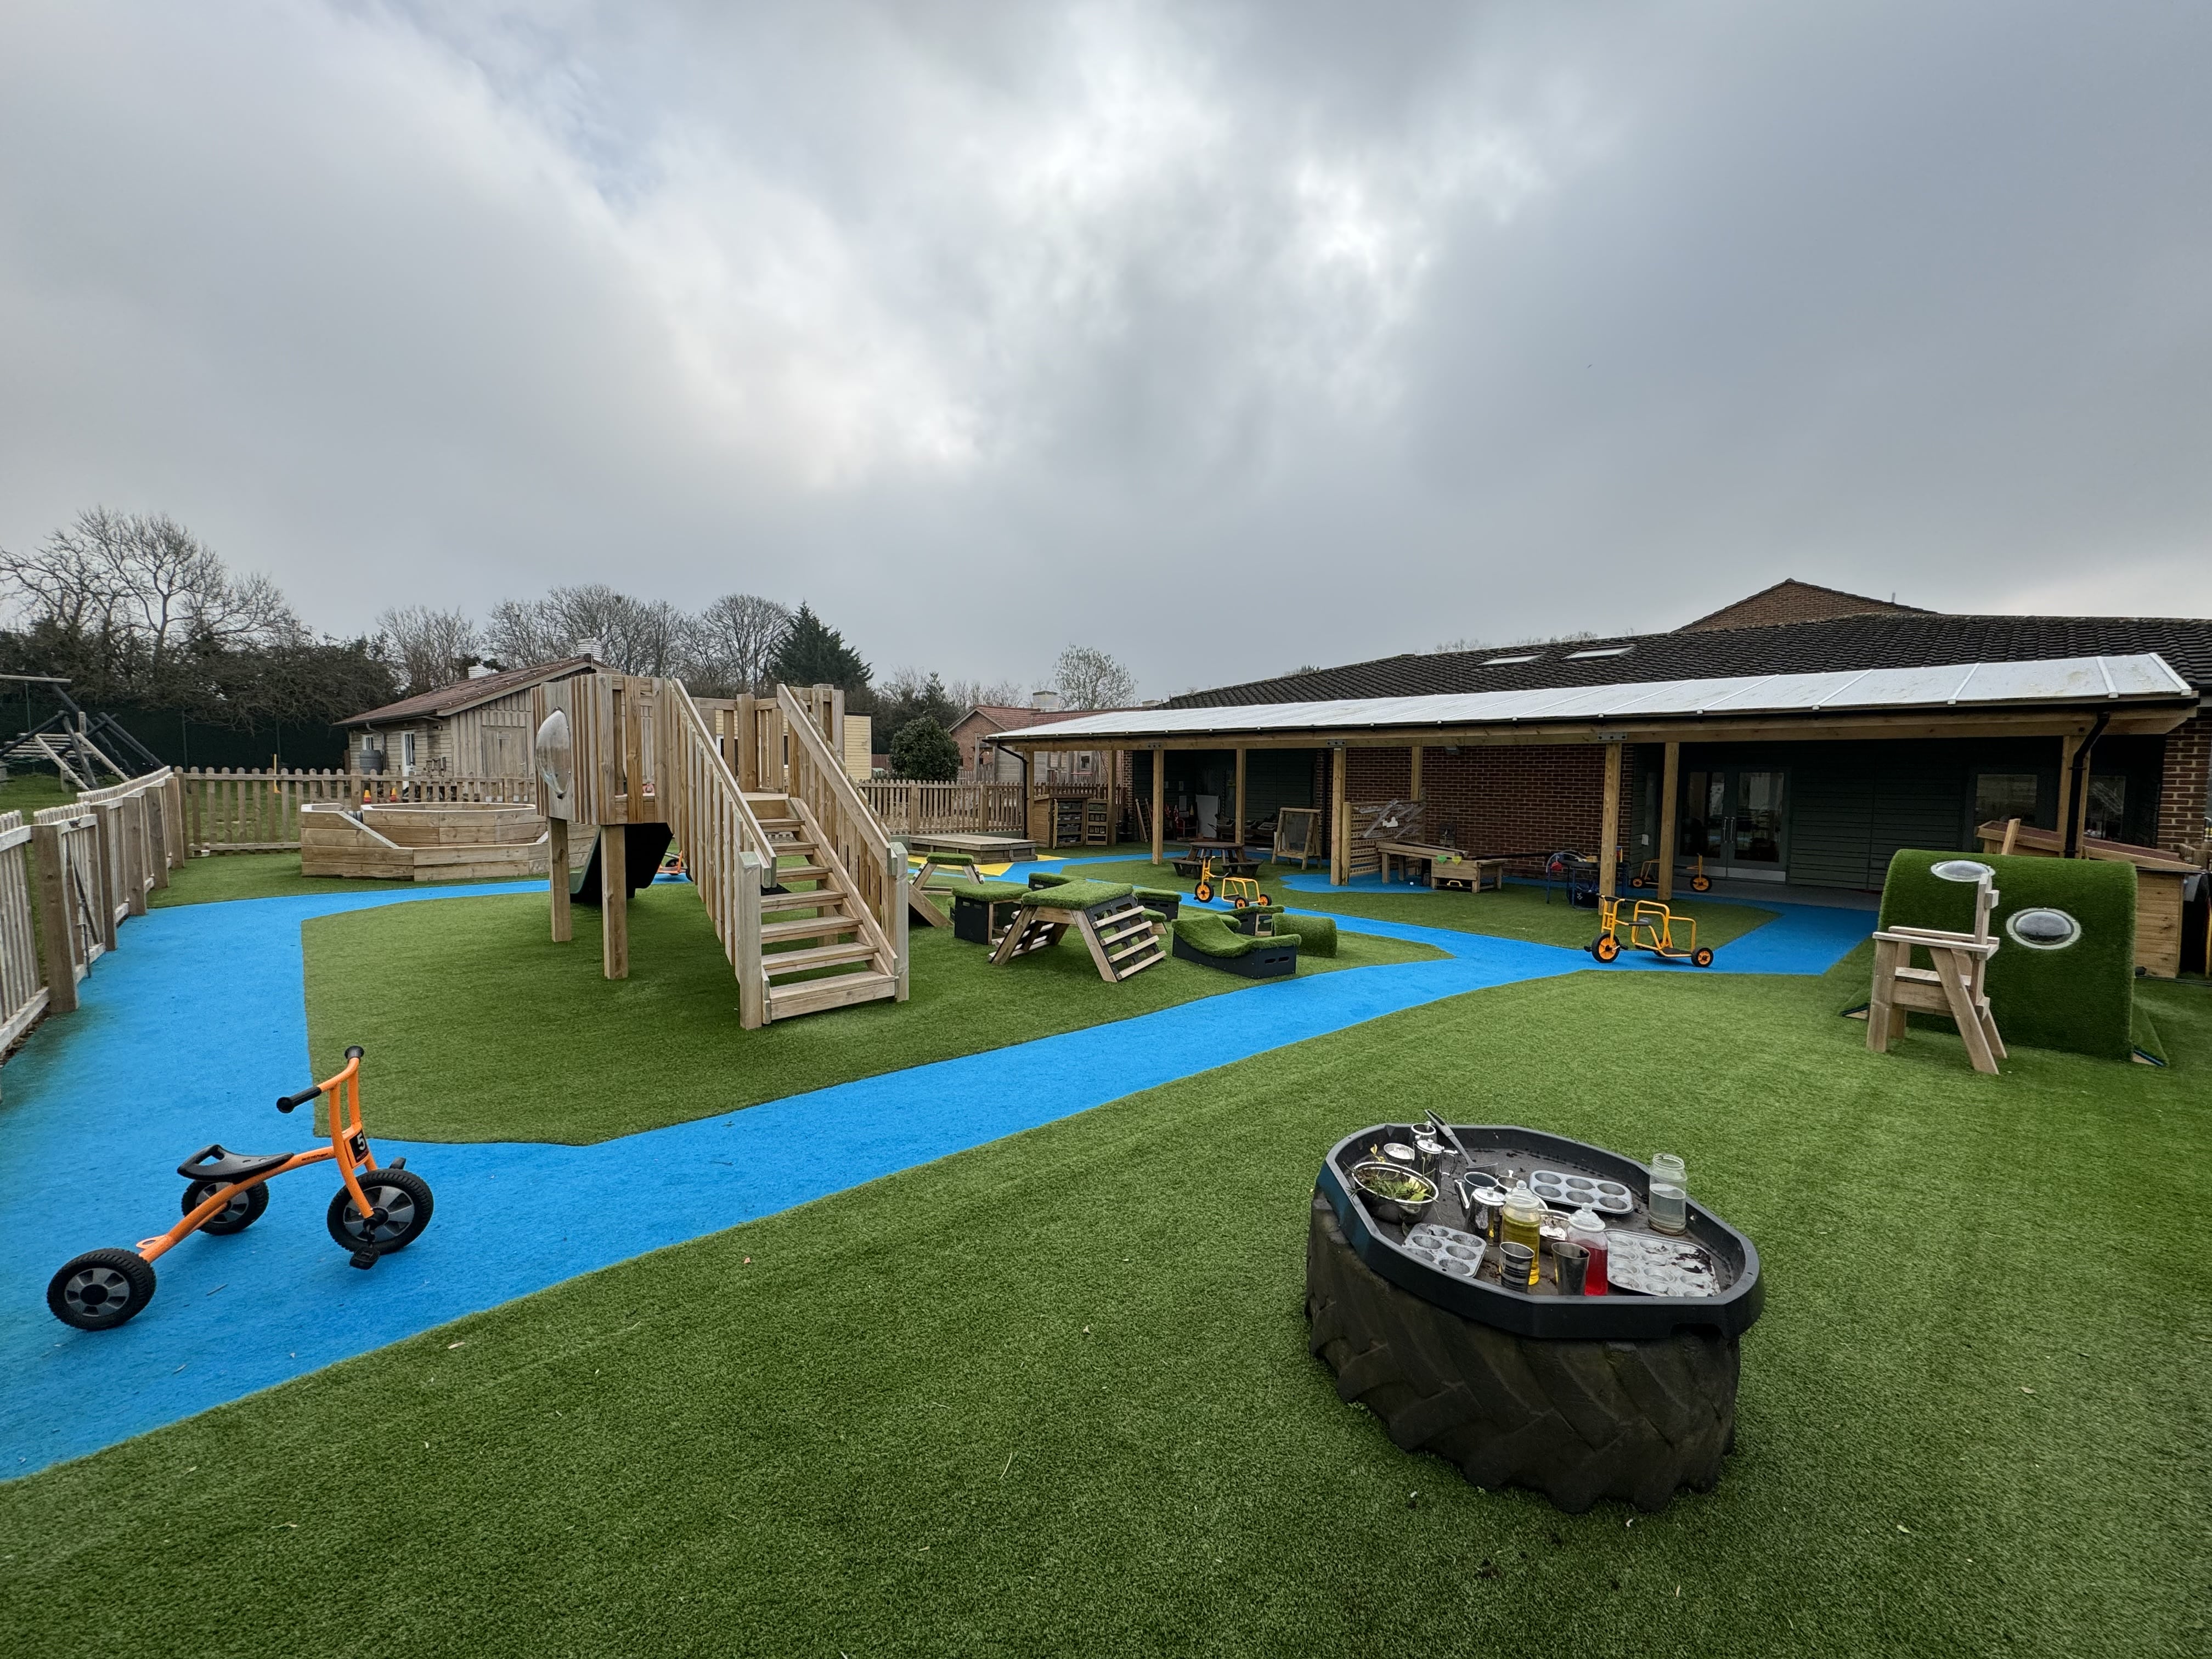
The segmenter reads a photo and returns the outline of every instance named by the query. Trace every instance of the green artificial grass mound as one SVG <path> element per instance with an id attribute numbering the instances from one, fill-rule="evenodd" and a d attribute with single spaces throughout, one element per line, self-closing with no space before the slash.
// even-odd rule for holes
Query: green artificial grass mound
<path id="1" fill-rule="evenodd" d="M 1024 898 L 1030 905 L 1048 905 L 1055 908 L 1082 909 L 1132 896 L 1134 888 L 1129 884 L 1085 879 L 1074 879 L 1028 890 Z"/>
<path id="2" fill-rule="evenodd" d="M 933 884 L 924 890 L 931 895 L 954 897 L 964 896 L 989 902 L 1011 902 L 1026 896 L 1031 890 L 1021 884 L 1000 881 L 975 882 L 961 880 L 940 884 Z"/>
<path id="3" fill-rule="evenodd" d="M 1302 957 L 1334 957 L 1338 949 L 1337 923 L 1331 918 L 1307 914 L 1275 911 L 1272 921 L 1278 936 L 1294 936 L 1298 939 Z"/>
<path id="4" fill-rule="evenodd" d="M 1993 869 L 2000 902 L 1991 916 L 1991 932 L 2001 945 L 1988 964 L 1985 985 L 2004 1044 L 2063 1050 L 2122 1061 L 2130 1058 L 2137 876 L 2132 865 L 2099 860 L 1977 854 L 1972 860 Z M 1972 927 L 1976 888 L 1933 874 L 1934 866 L 1965 857 L 1960 854 L 1908 849 L 1893 855 L 1884 891 L 1880 924 L 1969 931 Z M 2039 909 L 2060 910 L 2079 924 L 2079 938 L 2062 949 L 2038 949 L 2022 941 L 2008 925 L 2024 912 Z M 1925 952 L 1914 952 L 1920 965 L 1926 966 Z"/>
<path id="5" fill-rule="evenodd" d="M 1267 1054 L 514 1302 L 0 1489 L 0 1549 L 13 1646 L 53 1658 L 171 1659 L 181 1653 L 571 1654 L 1249 1656 L 1487 1652 L 1533 1617 L 1589 1654 L 1910 1659 L 2002 1654 L 2147 1659 L 2204 1650 L 2203 1541 L 2212 1521 L 2203 1378 L 2212 1259 L 2193 1249 L 2161 1253 L 2154 1291 L 2137 1251 L 2092 1249 L 2052 1206 L 2055 1178 L 2072 1217 L 2135 1214 L 2148 1164 L 2183 1215 L 2212 1206 L 2212 1119 L 2191 1077 L 2212 1064 L 2212 994 L 2146 985 L 2177 1068 L 2122 1067 L 2033 1048 L 1985 1079 L 1937 1031 L 1881 1057 L 1826 1010 L 1869 971 L 1864 949 L 1826 979 L 1587 974 L 1497 988 Z M 1697 1196 L 1757 1242 L 1771 1294 L 1744 1345 L 1738 1443 L 1717 1487 L 1648 1517 L 1608 1504 L 1577 1517 L 1399 1450 L 1309 1353 L 1302 1304 L 1305 1218 L 1318 1158 L 1342 1133 L 1432 1106 L 1457 1121 L 1516 1121 L 1643 1156 L 1684 1153 Z M 382 1272 L 471 1272 L 472 1263 L 410 1254 Z M 1511 1079 L 1510 1100 L 1470 1105 L 1470 1079 Z"/>
<path id="6" fill-rule="evenodd" d="M 1220 959 L 1239 958 L 1248 954 L 1261 941 L 1237 931 L 1224 915 L 1212 912 L 1198 911 L 1181 915 L 1173 925 L 1176 939 L 1204 955 Z"/>

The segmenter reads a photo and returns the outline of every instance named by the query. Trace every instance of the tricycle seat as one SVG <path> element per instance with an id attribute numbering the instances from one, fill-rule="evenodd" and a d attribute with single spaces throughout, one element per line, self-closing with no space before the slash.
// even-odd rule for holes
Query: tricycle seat
<path id="1" fill-rule="evenodd" d="M 267 1174 L 283 1165 L 295 1154 L 289 1152 L 259 1156 L 229 1152 L 218 1144 L 210 1144 L 178 1166 L 178 1174 L 189 1181 L 237 1182 Z"/>

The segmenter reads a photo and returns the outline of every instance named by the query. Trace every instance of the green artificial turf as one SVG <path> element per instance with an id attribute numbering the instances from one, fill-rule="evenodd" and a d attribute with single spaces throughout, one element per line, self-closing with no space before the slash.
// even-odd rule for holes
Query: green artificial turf
<path id="1" fill-rule="evenodd" d="M 1529 1650 L 1645 1656 L 2176 1656 L 2205 1651 L 2209 1267 L 2183 1233 L 2120 1235 L 2154 1164 L 2173 1216 L 2212 1200 L 2212 995 L 2181 986 L 2145 988 L 2176 1058 L 2172 1072 L 2025 1050 L 1996 1079 L 1972 1073 L 1954 1037 L 1923 1033 L 1883 1057 L 1832 1010 L 1865 951 L 1825 980 L 1588 974 L 1470 994 L 1279 1051 L 560 1286 L 0 1489 L 8 1621 L 16 1647 L 46 1656 L 306 1655 L 1486 1655 Z M 1717 1489 L 1647 1516 L 1612 1504 L 1570 1517 L 1528 1492 L 1478 1491 L 1444 1462 L 1399 1451 L 1307 1352 L 1301 1288 L 1308 1200 L 1318 1158 L 1342 1133 L 1425 1108 L 1686 1156 L 1696 1194 L 1755 1238 L 1767 1277 L 1766 1313 L 1743 1340 L 1738 1443 Z"/>
<path id="2" fill-rule="evenodd" d="M 359 1042 L 374 1056 L 364 1101 L 375 1133 L 416 1140 L 530 1139 L 583 1144 L 1155 1010 L 1204 996 L 1266 991 L 1171 958 L 1116 986 L 1103 981 L 1079 935 L 999 968 L 947 928 L 912 926 L 909 1001 L 879 1001 L 745 1031 L 738 1025 L 737 984 L 694 888 L 664 883 L 640 890 L 629 905 L 630 977 L 611 983 L 602 977 L 599 911 L 576 907 L 570 944 L 550 942 L 545 900 L 535 893 L 435 901 L 321 917 L 305 924 L 307 1001 L 312 1054 L 329 1058 Z M 1347 939 L 1343 955 L 1314 971 L 1434 957 L 1431 947 L 1370 936 Z"/>
<path id="3" fill-rule="evenodd" d="M 0 779 L 0 812 L 20 810 L 27 822 L 36 811 L 75 802 L 80 792 L 54 774 L 33 771 L 21 773 Z"/>
<path id="4" fill-rule="evenodd" d="M 302 896 L 342 891 L 404 890 L 412 884 L 367 878 L 306 878 L 300 873 L 301 855 L 295 851 L 255 854 L 232 854 L 189 859 L 180 869 L 172 871 L 170 887 L 149 893 L 149 905 L 153 908 L 252 898 Z M 442 884 L 459 886 L 485 885 L 514 878 L 502 876 L 490 882 Z"/>
<path id="5" fill-rule="evenodd" d="M 1547 904 L 1541 886 L 1516 883 L 1477 894 L 1407 886 L 1400 891 L 1291 890 L 1280 879 L 1292 867 L 1261 864 L 1258 884 L 1275 905 L 1516 939 L 1576 948 L 1586 946 L 1597 932 L 1597 912 L 1569 907 L 1563 886 L 1556 886 Z M 1774 911 L 1707 899 L 1692 901 L 1680 895 L 1671 907 L 1677 918 L 1686 915 L 1697 921 L 1698 943 L 1718 946 L 1775 918 Z M 1073 873 L 1103 881 L 1158 884 L 1169 878 L 1168 866 L 1154 866 L 1145 857 L 1079 867 Z M 1188 898 L 1194 884 L 1185 880 L 1174 889 Z"/>

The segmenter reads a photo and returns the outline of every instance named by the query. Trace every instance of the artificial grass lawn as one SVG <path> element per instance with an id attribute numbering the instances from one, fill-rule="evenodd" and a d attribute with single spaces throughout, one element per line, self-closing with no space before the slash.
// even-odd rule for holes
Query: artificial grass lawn
<path id="1" fill-rule="evenodd" d="M 300 873 L 301 856 L 296 851 L 254 854 L 230 854 L 188 859 L 181 869 L 172 871 L 170 887 L 148 894 L 149 908 L 266 897 L 303 896 L 340 891 L 405 890 L 414 884 L 369 878 L 306 878 Z M 440 884 L 459 886 L 495 884 L 489 882 Z M 514 878 L 501 877 L 493 881 L 511 881 Z"/>
<path id="2" fill-rule="evenodd" d="M 2210 1269 L 2177 1235 L 2114 1234 L 2110 1222 L 2139 1214 L 2139 1168 L 2166 1171 L 2172 1215 L 2201 1213 L 2212 1188 L 2212 996 L 2187 987 L 2147 987 L 2177 1056 L 2172 1072 L 2018 1049 L 2001 1079 L 1972 1073 L 1954 1037 L 1917 1031 L 1883 1058 L 1833 1008 L 1865 951 L 1824 980 L 1590 974 L 1476 993 L 1279 1051 L 553 1289 L 0 1490 L 0 1545 L 17 1643 L 38 1653 L 789 1654 L 1486 1654 L 1538 1641 L 1592 1654 L 2166 1655 L 2203 1651 Z M 1342 1133 L 1432 1105 L 1459 1121 L 1519 1122 L 1687 1161 L 1697 1194 L 1755 1238 L 1769 1279 L 1765 1316 L 1744 1339 L 1738 1445 L 1717 1489 L 1646 1517 L 1611 1504 L 1570 1518 L 1529 1493 L 1478 1491 L 1447 1464 L 1399 1452 L 1307 1353 L 1301 1300 L 1307 1204 L 1318 1157 Z"/>
<path id="3" fill-rule="evenodd" d="M 1563 886 L 1558 888 L 1547 905 L 1542 887 L 1518 883 L 1477 894 L 1407 887 L 1401 891 L 1291 890 L 1280 880 L 1296 866 L 1261 864 L 1258 884 L 1273 903 L 1334 914 L 1511 938 L 1574 948 L 1586 947 L 1597 931 L 1597 912 L 1569 907 Z M 1677 918 L 1686 915 L 1697 921 L 1698 943 L 1717 946 L 1774 919 L 1775 912 L 1746 905 L 1678 896 L 1671 907 Z M 1084 866 L 1071 873 L 1100 880 L 1169 885 L 1188 896 L 1192 880 L 1175 877 L 1170 866 L 1152 866 L 1146 854 L 1122 862 Z"/>
<path id="4" fill-rule="evenodd" d="M 744 1031 L 738 1024 L 736 982 L 695 890 L 681 883 L 644 888 L 630 904 L 630 977 L 612 983 L 602 978 L 599 910 L 575 907 L 570 944 L 550 942 L 545 899 L 536 893 L 433 901 L 316 919 L 305 924 L 307 997 L 312 1054 L 330 1059 L 357 1042 L 376 1058 L 368 1104 L 375 1133 L 414 1140 L 528 1139 L 580 1144 L 720 1113 L 811 1090 L 1119 1019 L 1209 995 L 1265 994 L 1249 981 L 1171 958 L 1116 986 L 1102 981 L 1079 936 L 995 968 L 981 946 L 957 941 L 950 929 L 912 926 L 909 1001 L 879 1001 Z M 1300 966 L 1304 974 L 1437 957 L 1432 948 L 1377 937 L 1347 937 L 1338 957 Z"/>

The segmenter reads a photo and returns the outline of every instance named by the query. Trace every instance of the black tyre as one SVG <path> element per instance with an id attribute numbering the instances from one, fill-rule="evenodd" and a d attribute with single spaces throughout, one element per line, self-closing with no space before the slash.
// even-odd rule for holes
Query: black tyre
<path id="1" fill-rule="evenodd" d="M 1641 890 L 1646 887 L 1647 884 L 1644 878 L 1639 875 L 1631 878 L 1629 884 L 1632 889 Z"/>
<path id="2" fill-rule="evenodd" d="M 1700 946 L 1692 954 L 1692 959 L 1693 965 L 1701 969 L 1710 967 L 1714 960 L 1714 951 L 1709 947 Z"/>
<path id="3" fill-rule="evenodd" d="M 1710 878 L 1703 875 L 1698 875 L 1692 878 L 1691 885 L 1693 890 L 1702 892 L 1710 890 L 1712 884 Z"/>
<path id="4" fill-rule="evenodd" d="M 1589 947 L 1595 958 L 1602 963 L 1610 963 L 1618 958 L 1621 948 L 1617 940 L 1610 935 L 1600 935 Z"/>
<path id="5" fill-rule="evenodd" d="M 201 1224 L 200 1231 L 218 1236 L 227 1236 L 242 1232 L 261 1216 L 268 1207 L 269 1199 L 265 1183 L 258 1183 L 233 1195 L 228 1205 L 214 1217 Z M 228 1183 L 210 1180 L 189 1183 L 182 1194 L 181 1212 L 187 1215 Z"/>
<path id="6" fill-rule="evenodd" d="M 1213 897 L 1212 888 L 1208 884 L 1201 882 L 1194 888 L 1194 898 L 1201 902 L 1208 902 Z"/>
<path id="7" fill-rule="evenodd" d="M 1271 896 L 1262 892 L 1255 902 L 1259 908 L 1268 908 L 1272 903 Z"/>
<path id="8" fill-rule="evenodd" d="M 363 1193 L 380 1214 L 366 1221 L 355 1208 L 350 1194 L 343 1185 L 333 1196 L 327 1215 L 328 1231 L 334 1240 L 350 1252 L 370 1251 L 377 1255 L 394 1254 L 413 1242 L 428 1223 L 433 1207 L 431 1188 L 420 1176 L 404 1170 L 379 1170 L 358 1176 Z"/>
<path id="9" fill-rule="evenodd" d="M 64 1265 L 51 1279 L 46 1295 L 50 1310 L 64 1323 L 87 1332 L 118 1328 L 140 1312 L 155 1294 L 156 1280 L 153 1267 L 132 1251 L 120 1249 L 100 1249 L 83 1253 Z"/>

